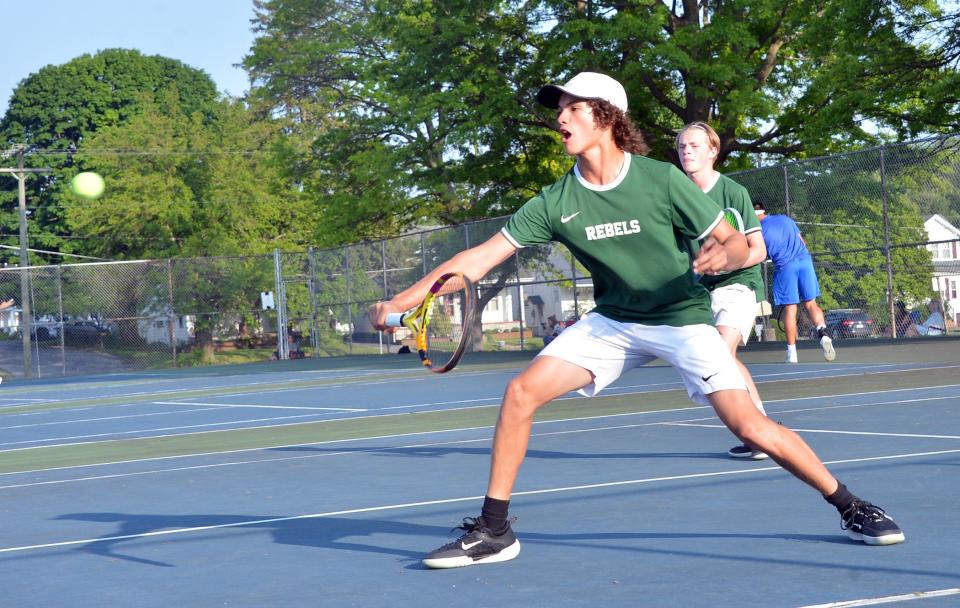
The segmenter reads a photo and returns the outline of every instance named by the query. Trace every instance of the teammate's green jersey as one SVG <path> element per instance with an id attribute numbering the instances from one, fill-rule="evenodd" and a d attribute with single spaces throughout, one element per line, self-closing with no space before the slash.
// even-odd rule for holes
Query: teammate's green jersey
<path id="1" fill-rule="evenodd" d="M 590 272 L 594 285 L 595 311 L 616 321 L 660 325 L 680 326 L 704 323 L 713 325 L 709 292 L 695 280 L 686 243 L 705 237 L 722 219 L 722 209 L 673 165 L 625 153 L 624 167 L 614 182 L 601 186 L 590 184 L 580 176 L 575 166 L 559 180 L 528 201 L 509 220 L 502 232 L 509 241 L 519 247 L 554 241 L 562 242 Z"/>
<path id="2" fill-rule="evenodd" d="M 720 175 L 719 179 L 707 193 L 710 198 L 723 208 L 733 207 L 742 215 L 744 226 L 744 233 L 748 235 L 755 232 L 760 234 L 761 230 L 760 223 L 755 214 L 749 194 L 744 187 L 724 175 Z M 735 284 L 742 284 L 755 291 L 758 302 L 764 299 L 764 287 L 759 263 L 758 264 L 728 273 L 717 275 L 706 275 L 701 277 L 700 281 L 711 291 L 718 287 Z M 695 252 L 700 248 L 695 242 L 691 250 Z"/>

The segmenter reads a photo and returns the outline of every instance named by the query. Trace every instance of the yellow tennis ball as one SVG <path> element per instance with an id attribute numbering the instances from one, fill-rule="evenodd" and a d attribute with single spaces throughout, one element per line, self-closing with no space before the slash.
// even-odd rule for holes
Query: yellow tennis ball
<path id="1" fill-rule="evenodd" d="M 105 187 L 104 179 L 98 174 L 94 172 L 83 172 L 76 175 L 71 181 L 71 190 L 78 196 L 89 199 L 93 199 L 97 198 L 103 194 Z"/>

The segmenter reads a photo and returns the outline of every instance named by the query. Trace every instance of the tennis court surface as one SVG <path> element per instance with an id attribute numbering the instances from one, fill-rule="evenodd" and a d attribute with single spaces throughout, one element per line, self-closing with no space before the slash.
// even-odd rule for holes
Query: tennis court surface
<path id="1" fill-rule="evenodd" d="M 0 387 L 0 493 L 4 523 L 0 551 L 1 604 L 12 606 L 587 606 L 778 607 L 900 605 L 928 608 L 960 605 L 960 517 L 960 340 L 838 344 L 838 359 L 831 364 L 802 349 L 800 365 L 782 364 L 781 350 L 748 349 L 744 354 L 771 417 L 798 431 L 850 490 L 886 509 L 906 532 L 905 544 L 872 548 L 846 539 L 834 508 L 771 461 L 729 460 L 725 451 L 736 442 L 709 409 L 691 405 L 671 368 L 655 365 L 630 372 L 596 399 L 569 396 L 541 409 L 511 507 L 523 551 L 511 562 L 443 571 L 425 570 L 421 555 L 456 537 L 450 529 L 478 513 L 486 483 L 492 430 L 502 389 L 531 355 L 468 354 L 457 370 L 441 376 L 419 370 L 415 356 L 293 361 L 218 368 L 5 383 Z"/>

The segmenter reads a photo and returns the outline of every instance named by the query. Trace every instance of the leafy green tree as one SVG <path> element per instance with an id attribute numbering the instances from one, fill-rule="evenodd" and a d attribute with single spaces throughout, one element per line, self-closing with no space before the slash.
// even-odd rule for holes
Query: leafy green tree
<path id="1" fill-rule="evenodd" d="M 424 220 L 446 223 L 509 212 L 568 167 L 550 133 L 552 114 L 531 101 L 543 81 L 564 79 L 576 71 L 593 69 L 618 75 L 629 91 L 632 115 L 645 130 L 658 156 L 671 157 L 677 127 L 692 120 L 709 120 L 722 136 L 721 158 L 732 155 L 727 168 L 748 167 L 758 155 L 777 157 L 815 155 L 881 140 L 864 122 L 899 135 L 958 127 L 955 117 L 938 125 L 913 104 L 919 90 L 934 94 L 933 84 L 956 69 L 929 39 L 950 31 L 938 2 L 838 0 L 826 3 L 809 0 L 663 3 L 655 0 L 517 2 L 498 0 L 425 1 L 257 0 L 258 38 L 244 63 L 255 80 L 254 97 L 274 111 L 295 116 L 303 133 L 315 142 L 305 175 L 305 188 L 330 208 L 334 239 L 378 236 Z M 941 99 L 956 95 L 943 89 Z"/>
<path id="2" fill-rule="evenodd" d="M 54 148 L 65 149 L 67 142 L 78 143 L 101 128 L 121 124 L 139 113 L 144 97 L 151 98 L 168 91 L 170 84 L 176 84 L 180 103 L 185 113 L 208 111 L 217 94 L 214 83 L 206 73 L 175 60 L 159 56 L 146 56 L 135 50 L 109 49 L 93 55 L 83 55 L 59 66 L 48 66 L 25 78 L 14 91 L 7 111 L 0 125 L 0 131 L 5 143 L 25 143 L 47 149 Z"/>
<path id="3" fill-rule="evenodd" d="M 391 234 L 415 223 L 450 223 L 509 212 L 557 175 L 558 166 L 544 161 L 559 159 L 559 150 L 548 128 L 549 118 L 529 114 L 529 91 L 519 94 L 517 74 L 528 32 L 523 19 L 514 19 L 500 3 L 457 1 L 434 6 L 418 3 L 301 2 L 296 0 L 257 2 L 260 35 L 245 63 L 259 85 L 253 93 L 258 102 L 297 119 L 296 128 L 314 141 L 304 184 L 326 212 L 324 227 L 329 235 L 317 234 L 321 245 Z M 518 149 L 517 131 L 529 132 Z"/>
<path id="4" fill-rule="evenodd" d="M 72 240 L 61 208 L 53 196 L 73 175 L 84 168 L 82 164 L 70 164 L 70 147 L 82 147 L 98 130 L 123 124 L 141 112 L 143 102 L 167 91 L 175 83 L 181 110 L 187 115 L 209 113 L 217 96 L 216 88 L 211 78 L 205 73 L 175 60 L 159 56 L 146 56 L 135 50 L 108 49 L 93 55 L 82 55 L 62 65 L 48 66 L 22 80 L 13 93 L 6 113 L 0 121 L 0 139 L 6 148 L 13 144 L 24 144 L 35 150 L 29 157 L 30 165 L 51 167 L 53 173 L 28 178 L 29 231 L 31 244 L 46 249 L 70 251 Z M 16 189 L 4 188 L 0 195 L 0 230 L 7 234 L 17 234 Z"/>
<path id="5" fill-rule="evenodd" d="M 923 223 L 928 214 L 927 207 L 917 195 L 924 180 L 934 178 L 943 167 L 920 149 L 898 147 L 793 163 L 786 166 L 787 184 L 783 183 L 784 167 L 773 167 L 733 175 L 734 179 L 748 188 L 755 199 L 763 199 L 772 213 L 787 213 L 784 191 L 789 191 L 789 213 L 799 224 L 809 249 L 814 255 L 822 293 L 819 299 L 824 309 L 843 308 L 865 308 L 882 325 L 889 326 L 890 308 L 896 298 L 911 302 L 922 301 L 931 295 L 932 262 L 929 252 L 921 246 L 927 239 Z M 881 153 L 884 174 L 881 178 Z"/>
<path id="6" fill-rule="evenodd" d="M 73 235 L 83 237 L 83 252 L 113 259 L 263 253 L 278 248 L 305 247 L 309 231 L 306 225 L 307 208 L 296 187 L 288 182 L 282 169 L 273 160 L 271 149 L 278 137 L 278 127 L 268 121 L 256 120 L 240 102 L 222 101 L 211 106 L 209 116 L 183 113 L 176 87 L 172 87 L 157 100 L 143 99 L 140 113 L 121 125 L 105 127 L 86 141 L 77 155 L 78 162 L 104 175 L 109 185 L 103 197 L 92 201 L 74 197 L 65 186 L 56 194 Z"/>

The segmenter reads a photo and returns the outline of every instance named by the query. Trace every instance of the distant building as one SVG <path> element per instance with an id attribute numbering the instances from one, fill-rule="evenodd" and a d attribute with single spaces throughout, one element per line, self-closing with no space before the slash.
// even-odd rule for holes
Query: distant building
<path id="1" fill-rule="evenodd" d="M 188 344 L 193 338 L 195 327 L 195 318 L 190 315 L 182 315 L 174 316 L 170 314 L 171 310 L 167 307 L 159 311 L 143 311 L 144 317 L 137 321 L 138 333 L 147 344 L 154 344 L 171 345 L 171 334 L 177 344 Z M 173 322 L 171 327 L 169 322 L 171 317 Z"/>
<path id="2" fill-rule="evenodd" d="M 938 214 L 934 214 L 925 221 L 924 226 L 931 244 L 927 244 L 927 249 L 931 252 L 934 270 L 932 285 L 933 289 L 939 293 L 944 307 L 945 317 L 955 324 L 960 324 L 960 297 L 958 297 L 958 286 L 960 286 L 960 230 Z"/>

